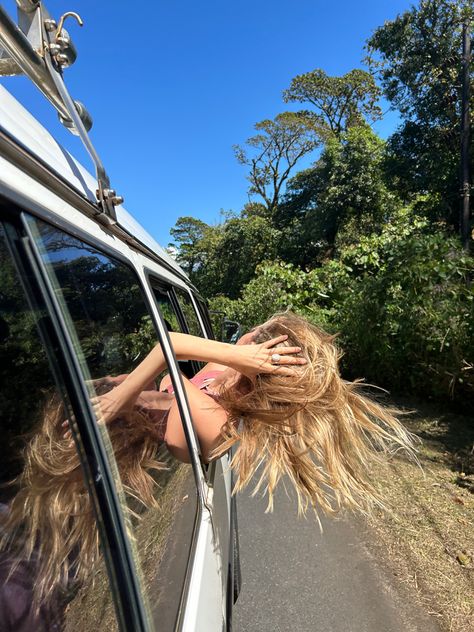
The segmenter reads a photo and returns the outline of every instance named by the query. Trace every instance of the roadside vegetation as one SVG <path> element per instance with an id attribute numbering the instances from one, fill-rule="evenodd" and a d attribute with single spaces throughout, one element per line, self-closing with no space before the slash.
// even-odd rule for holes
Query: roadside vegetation
<path id="1" fill-rule="evenodd" d="M 216 226 L 188 216 L 179 218 L 171 232 L 176 256 L 216 313 L 216 328 L 223 314 L 249 328 L 288 307 L 338 335 L 344 354 L 341 367 L 348 379 L 361 378 L 413 401 L 421 412 L 407 424 L 424 439 L 420 458 L 425 474 L 416 466 L 396 461 L 382 481 L 398 506 L 392 515 L 377 519 L 374 527 L 401 570 L 403 582 L 424 574 L 418 585 L 425 601 L 447 630 L 464 632 L 474 603 L 472 539 L 474 420 L 474 261 L 471 250 L 460 238 L 460 166 L 462 83 L 462 27 L 474 25 L 472 0 L 421 0 L 408 11 L 376 29 L 367 41 L 364 65 L 335 78 L 319 68 L 297 75 L 282 91 L 282 112 L 273 119 L 264 119 L 255 125 L 255 135 L 235 147 L 236 158 L 247 172 L 249 201 L 241 210 L 225 212 Z M 382 117 L 381 96 L 400 114 L 400 126 L 384 141 L 373 131 L 373 123 Z"/>
<path id="2" fill-rule="evenodd" d="M 374 475 L 388 502 L 388 511 L 374 513 L 368 524 L 378 537 L 366 540 L 378 557 L 402 585 L 402 589 L 436 619 L 441 630 L 457 632 L 470 632 L 474 629 L 474 454 L 471 449 L 474 442 L 474 427 L 471 417 L 454 413 L 450 408 L 414 400 L 397 400 L 398 404 L 408 404 L 417 410 L 406 425 L 421 438 L 418 464 L 395 458 L 388 468 L 379 467 Z"/>

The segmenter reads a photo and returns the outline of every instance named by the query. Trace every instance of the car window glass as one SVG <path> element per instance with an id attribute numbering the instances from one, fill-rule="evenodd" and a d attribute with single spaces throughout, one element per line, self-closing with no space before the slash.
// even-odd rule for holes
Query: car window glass
<path id="1" fill-rule="evenodd" d="M 198 299 L 198 304 L 200 311 L 202 317 L 206 326 L 208 333 L 211 338 L 215 338 L 215 333 L 211 321 L 208 309 L 206 305 L 202 300 Z"/>
<path id="2" fill-rule="evenodd" d="M 154 286 L 153 289 L 156 301 L 168 330 L 171 332 L 183 332 L 184 330 L 182 325 L 179 320 L 179 318 L 172 304 L 169 292 L 165 287 Z"/>
<path id="3" fill-rule="evenodd" d="M 66 616 L 83 585 L 91 583 L 102 567 L 92 505 L 88 490 L 92 484 L 87 469 L 82 468 L 82 460 L 71 438 L 64 437 L 63 420 L 71 416 L 64 389 L 59 393 L 37 326 L 37 322 L 46 324 L 47 314 L 29 306 L 7 246 L 4 229 L 0 226 L 0 429 L 2 440 L 0 444 L 0 630 L 25 630 L 38 632 L 63 631 L 70 618 L 68 629 L 82 629 L 79 621 Z M 114 630 L 117 626 L 110 587 L 105 571 L 101 579 L 102 600 L 100 617 L 90 613 L 88 620 L 96 626 L 106 619 L 109 629 Z"/>
<path id="4" fill-rule="evenodd" d="M 182 313 L 177 312 L 173 303 L 171 289 L 161 285 L 160 286 L 154 285 L 152 289 L 154 294 L 157 305 L 166 326 L 169 332 L 173 332 L 190 333 L 184 322 Z M 199 363 L 192 361 L 182 360 L 178 362 L 181 372 L 188 378 L 192 378 L 198 370 Z M 166 372 L 158 377 L 162 378 Z"/>
<path id="5" fill-rule="evenodd" d="M 110 459 L 114 470 L 118 471 L 116 484 L 123 500 L 123 511 L 129 524 L 132 545 L 135 552 L 136 564 L 147 609 L 152 620 L 160 622 L 160 629 L 171 629 L 177 617 L 191 543 L 196 509 L 196 492 L 191 466 L 179 462 L 170 455 L 165 446 L 166 412 L 171 404 L 169 396 L 158 391 L 155 381 L 146 386 L 133 408 L 109 424 L 100 426 L 110 453 Z M 82 362 L 84 374 L 92 394 L 102 396 L 122 381 L 140 362 L 158 341 L 135 274 L 127 265 L 91 246 L 41 221 L 30 218 L 29 223 L 62 309 Z M 69 609 L 70 616 L 88 613 L 96 598 L 99 584 L 85 587 Z"/>

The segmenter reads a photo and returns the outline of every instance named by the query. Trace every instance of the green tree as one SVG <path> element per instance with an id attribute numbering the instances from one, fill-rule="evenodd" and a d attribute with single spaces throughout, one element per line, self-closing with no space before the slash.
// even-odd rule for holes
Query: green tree
<path id="1" fill-rule="evenodd" d="M 269 216 L 273 214 L 277 207 L 285 184 L 295 166 L 302 157 L 312 152 L 319 144 L 318 136 L 312 128 L 308 125 L 307 118 L 297 113 L 285 112 L 277 115 L 274 119 L 266 119 L 256 124 L 255 128 L 258 133 L 246 141 L 247 148 L 239 145 L 234 146 L 235 155 L 239 163 L 249 168 L 249 173 L 247 177 L 250 183 L 249 192 L 250 197 L 256 195 L 261 198 Z"/>
<path id="2" fill-rule="evenodd" d="M 325 149 L 315 166 L 298 174 L 289 182 L 286 196 L 278 211 L 278 218 L 282 226 L 282 236 L 287 239 L 280 251 L 299 257 L 299 261 L 291 258 L 296 264 L 315 265 L 315 259 L 322 259 L 333 254 L 334 247 L 358 240 L 361 235 L 380 230 L 383 223 L 389 221 L 391 214 L 399 203 L 395 195 L 388 189 L 384 179 L 384 143 L 366 124 L 348 129 L 340 138 L 334 137 L 328 141 Z M 298 233 L 290 228 L 299 225 Z"/>
<path id="3" fill-rule="evenodd" d="M 474 272 L 474 260 L 463 251 L 456 237 L 451 237 L 440 231 L 427 231 L 427 226 L 422 224 L 406 229 L 399 221 L 381 234 L 369 236 L 343 253 L 339 263 L 349 272 L 350 282 L 339 288 L 335 317 L 345 343 L 345 367 L 351 375 L 362 375 L 378 384 L 402 392 L 410 392 L 438 398 L 472 401 L 474 396 L 474 349 L 471 331 L 474 317 L 474 291 L 466 281 Z M 409 213 L 404 220 L 415 222 Z M 393 227 L 401 228 L 401 232 L 392 231 Z"/>
<path id="4" fill-rule="evenodd" d="M 240 216 L 232 213 L 227 213 L 220 224 L 212 227 L 199 220 L 187 217 L 179 218 L 176 225 L 178 229 L 170 229 L 173 236 L 179 235 L 176 241 L 179 245 L 178 261 L 190 275 L 191 279 L 207 298 L 220 294 L 236 299 L 244 285 L 250 281 L 258 264 L 264 260 L 273 258 L 276 254 L 276 250 L 279 238 L 279 231 L 274 228 L 262 205 L 256 204 L 247 204 Z"/>
<path id="5" fill-rule="evenodd" d="M 319 308 L 315 303 L 321 283 L 309 274 L 288 263 L 281 261 L 266 261 L 258 266 L 254 277 L 243 289 L 241 297 L 234 301 L 222 296 L 214 297 L 211 301 L 211 309 L 226 313 L 227 317 L 240 322 L 245 330 L 249 329 L 269 319 L 274 313 L 290 309 L 303 315 L 316 324 L 331 329 L 327 316 L 329 311 L 323 308 Z"/>
<path id="6" fill-rule="evenodd" d="M 472 335 L 472 323 L 474 319 L 474 289 L 466 280 L 474 275 L 474 259 L 464 252 L 457 239 L 433 228 L 426 219 L 418 217 L 410 206 L 394 212 L 389 222 L 377 233 L 362 235 L 357 243 L 342 245 L 335 258 L 308 272 L 281 261 L 268 261 L 258 266 L 254 278 L 244 287 L 240 298 L 234 301 L 221 296 L 211 300 L 211 305 L 249 328 L 268 319 L 275 312 L 290 308 L 332 333 L 340 332 L 341 345 L 345 352 L 343 359 L 344 375 L 353 378 L 364 377 L 373 383 L 404 393 L 412 393 L 442 399 L 454 398 L 466 404 L 474 400 L 474 339 Z"/>
<path id="7" fill-rule="evenodd" d="M 284 102 L 297 102 L 310 104 L 315 110 L 303 112 L 322 140 L 327 140 L 334 136 L 339 139 L 347 130 L 368 120 L 375 121 L 381 117 L 381 111 L 377 103 L 380 95 L 380 91 L 372 75 L 361 69 L 354 69 L 342 76 L 331 76 L 321 69 L 316 69 L 310 72 L 296 76 L 291 82 L 290 86 L 283 94 Z"/>
<path id="8" fill-rule="evenodd" d="M 219 238 L 216 242 L 212 256 L 213 262 L 209 270 L 207 283 L 205 281 L 206 296 L 222 294 L 230 298 L 237 298 L 240 294 L 242 288 L 251 280 L 259 263 L 276 256 L 276 249 L 279 233 L 272 225 L 268 218 L 260 216 L 251 216 L 249 217 L 234 217 L 229 219 L 222 225 Z"/>
<path id="9" fill-rule="evenodd" d="M 188 216 L 178 217 L 178 219 L 175 226 L 169 230 L 174 241 L 169 246 L 177 249 L 178 254 L 177 259 L 179 263 L 185 270 L 188 274 L 192 276 L 196 269 L 202 265 L 205 258 L 205 252 L 203 248 L 203 243 L 206 233 L 213 229 L 201 220 Z"/>
<path id="10" fill-rule="evenodd" d="M 463 13 L 472 10 L 472 0 L 422 0 L 419 4 L 378 28 L 367 43 L 369 65 L 379 76 L 385 96 L 391 101 L 393 108 L 400 111 L 404 123 L 389 141 L 390 157 L 388 164 L 388 174 L 401 193 L 408 199 L 411 193 L 432 193 L 435 210 L 438 217 L 445 218 L 451 226 L 456 226 L 458 219 L 458 168 L 459 163 L 461 86 L 460 80 L 461 58 L 461 25 Z"/>

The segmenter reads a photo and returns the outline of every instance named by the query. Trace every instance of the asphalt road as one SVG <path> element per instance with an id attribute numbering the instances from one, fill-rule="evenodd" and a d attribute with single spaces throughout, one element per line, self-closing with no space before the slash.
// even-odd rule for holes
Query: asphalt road
<path id="1" fill-rule="evenodd" d="M 241 593 L 234 610 L 233 632 L 440 632 L 434 620 L 426 615 L 410 601 L 408 592 L 402 588 L 381 560 L 376 560 L 368 550 L 366 544 L 371 535 L 361 521 L 324 519 L 322 535 L 314 518 L 298 519 L 294 502 L 281 490 L 277 497 L 273 514 L 265 514 L 265 504 L 260 498 L 251 498 L 248 492 L 237 497 L 243 583 Z"/>

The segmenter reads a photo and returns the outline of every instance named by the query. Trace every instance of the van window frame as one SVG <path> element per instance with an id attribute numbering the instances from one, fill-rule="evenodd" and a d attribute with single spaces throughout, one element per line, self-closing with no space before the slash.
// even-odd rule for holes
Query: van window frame
<path id="1" fill-rule="evenodd" d="M 207 339 L 214 339 L 214 336 L 209 336 L 208 323 L 206 319 L 196 307 L 199 303 L 199 299 L 195 297 L 193 292 L 189 289 L 162 279 L 157 280 L 158 276 L 155 272 L 147 268 L 145 271 L 147 280 L 152 291 L 156 286 L 160 286 L 166 292 L 174 297 L 175 304 L 173 306 L 179 321 L 179 314 L 181 314 L 184 325 L 188 334 L 189 330 L 185 317 L 175 293 L 175 289 L 177 288 L 183 291 L 187 291 L 191 297 L 193 306 L 199 317 L 199 321 L 201 328 L 206 335 Z M 214 487 L 215 479 L 216 462 L 215 460 L 210 463 L 204 463 L 201 459 L 201 466 L 207 484 L 210 488 Z M 212 328 L 210 333 L 212 334 Z"/>

